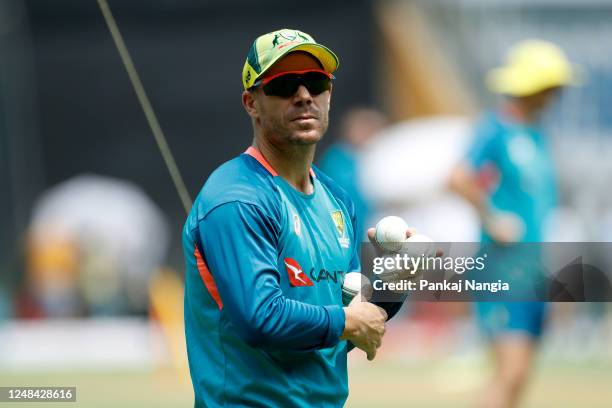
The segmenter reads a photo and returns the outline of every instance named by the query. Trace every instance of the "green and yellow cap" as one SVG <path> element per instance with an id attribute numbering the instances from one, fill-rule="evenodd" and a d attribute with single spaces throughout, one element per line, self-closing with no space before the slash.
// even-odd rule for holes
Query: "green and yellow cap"
<path id="1" fill-rule="evenodd" d="M 487 82 L 490 89 L 495 92 L 518 97 L 531 95 L 552 87 L 570 85 L 577 85 L 581 83 L 579 76 L 580 68 L 570 63 L 561 48 L 554 44 L 546 41 L 532 39 L 521 42 L 512 47 L 508 52 L 505 66 L 491 70 L 488 75 Z"/>
<path id="2" fill-rule="evenodd" d="M 339 59 L 329 48 L 317 43 L 310 35 L 298 30 L 290 29 L 282 29 L 259 36 L 253 43 L 249 51 L 243 68 L 242 79 L 244 89 L 250 89 L 259 77 L 277 61 L 289 52 L 298 51 L 303 51 L 309 53 L 319 61 L 326 72 L 332 73 L 339 67 Z"/>

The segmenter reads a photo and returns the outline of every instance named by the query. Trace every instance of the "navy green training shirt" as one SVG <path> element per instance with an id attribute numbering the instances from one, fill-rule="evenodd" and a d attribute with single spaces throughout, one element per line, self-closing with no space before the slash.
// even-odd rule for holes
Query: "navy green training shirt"
<path id="1" fill-rule="evenodd" d="M 347 366 L 347 342 L 338 340 L 344 330 L 345 316 L 342 307 L 341 287 L 345 273 L 360 270 L 357 241 L 355 237 L 355 210 L 350 198 L 326 176 L 315 168 L 310 172 L 315 191 L 311 194 L 300 193 L 278 175 L 257 150 L 251 147 L 243 154 L 219 167 L 209 178 L 197 198 L 184 226 L 183 245 L 186 259 L 185 326 L 190 370 L 194 388 L 196 407 L 241 406 L 260 407 L 342 407 L 348 395 Z"/>

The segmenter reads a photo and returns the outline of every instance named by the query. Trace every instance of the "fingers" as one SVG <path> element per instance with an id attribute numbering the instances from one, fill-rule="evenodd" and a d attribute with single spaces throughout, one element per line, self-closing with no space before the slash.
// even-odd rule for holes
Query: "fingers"
<path id="1" fill-rule="evenodd" d="M 384 309 L 374 304 L 367 302 L 363 302 L 358 295 L 345 309 L 348 321 L 351 316 L 351 322 L 356 322 L 355 324 L 351 323 L 354 327 L 347 331 L 347 335 L 343 335 L 343 339 L 349 340 L 357 347 L 366 352 L 369 361 L 374 359 L 378 349 L 382 343 L 382 339 L 386 330 L 385 325 L 388 315 Z"/>
<path id="2" fill-rule="evenodd" d="M 382 248 L 380 246 L 376 241 L 376 229 L 374 228 L 369 228 L 367 231 L 367 235 L 370 242 L 374 247 L 379 256 L 380 255 L 384 253 L 384 252 Z M 417 232 L 416 228 L 410 227 L 406 230 L 406 238 L 408 238 L 416 234 Z"/>
<path id="3" fill-rule="evenodd" d="M 371 361 L 376 357 L 377 351 L 382 345 L 382 339 L 385 332 L 385 328 L 383 324 L 380 328 L 376 329 L 376 334 L 371 335 L 368 339 L 365 344 L 360 347 L 367 355 L 368 360 Z"/>
<path id="4" fill-rule="evenodd" d="M 367 235 L 371 243 L 375 244 L 376 243 L 375 238 L 375 232 L 376 232 L 375 228 L 369 228 L 367 231 Z M 409 227 L 406 232 L 406 238 L 408 238 L 417 233 L 417 229 L 412 227 Z"/>
<path id="5" fill-rule="evenodd" d="M 412 237 L 411 236 L 416 234 L 417 232 L 416 228 L 410 227 L 409 227 L 406 232 L 406 238 Z"/>
<path id="6" fill-rule="evenodd" d="M 376 242 L 375 233 L 375 228 L 369 228 L 367 231 L 368 238 L 374 249 L 377 255 L 377 256 L 381 256 L 384 252 L 380 245 Z"/>
<path id="7" fill-rule="evenodd" d="M 387 312 L 382 308 L 380 306 L 376 306 L 381 314 L 385 322 L 387 320 L 388 316 Z"/>
<path id="8" fill-rule="evenodd" d="M 380 335 L 379 340 L 377 346 L 379 348 L 382 343 L 382 337 L 383 339 L 385 332 L 386 334 L 386 324 L 385 326 L 384 322 L 378 331 Z"/>
<path id="9" fill-rule="evenodd" d="M 363 350 L 366 352 L 368 360 L 370 361 L 374 360 L 375 357 L 377 353 L 377 350 L 381 347 L 382 343 L 382 334 L 381 336 L 374 339 L 370 342 L 369 347 L 366 348 L 368 349 Z M 384 328 L 383 331 L 384 333 Z"/>
<path id="10" fill-rule="evenodd" d="M 367 350 L 365 350 L 367 355 L 368 360 L 370 361 L 374 360 L 375 357 L 377 353 L 378 348 L 380 347 L 382 343 L 381 338 L 372 341 L 369 346 Z"/>
<path id="11" fill-rule="evenodd" d="M 367 234 L 369 239 L 371 243 L 375 243 L 375 228 L 370 228 L 367 230 Z"/>
<path id="12" fill-rule="evenodd" d="M 368 228 L 367 233 L 368 237 L 371 243 L 376 243 L 375 238 L 375 228 Z M 409 227 L 406 232 L 406 238 L 408 238 L 413 235 L 417 234 L 417 229 L 412 227 Z"/>

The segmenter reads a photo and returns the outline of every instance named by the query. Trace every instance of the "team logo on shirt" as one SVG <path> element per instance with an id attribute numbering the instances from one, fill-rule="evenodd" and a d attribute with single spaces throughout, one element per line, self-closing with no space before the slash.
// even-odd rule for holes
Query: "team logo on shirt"
<path id="1" fill-rule="evenodd" d="M 331 212 L 332 221 L 333 220 L 337 230 L 339 236 L 343 236 L 344 234 L 345 227 L 344 218 L 342 212 L 339 210 Z"/>
<path id="2" fill-rule="evenodd" d="M 309 277 L 303 272 L 302 267 L 298 263 L 298 262 L 291 258 L 284 258 L 284 261 L 288 275 L 291 286 L 313 286 L 313 283 Z"/>
<path id="3" fill-rule="evenodd" d="M 344 248 L 348 248 L 350 245 L 350 239 L 346 236 L 345 232 L 346 232 L 344 217 L 342 211 L 337 210 L 331 212 L 331 217 L 334 223 L 339 237 L 338 238 L 340 245 Z"/>

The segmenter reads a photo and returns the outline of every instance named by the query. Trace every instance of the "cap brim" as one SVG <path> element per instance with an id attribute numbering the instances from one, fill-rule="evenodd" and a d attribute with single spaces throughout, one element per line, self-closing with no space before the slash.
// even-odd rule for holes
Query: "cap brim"
<path id="1" fill-rule="evenodd" d="M 534 81 L 530 81 L 512 69 L 507 67 L 492 69 L 487 76 L 487 86 L 491 91 L 502 94 L 519 97 L 531 95 L 549 88 L 557 86 L 580 86 L 584 83 L 583 78 L 583 71 L 581 67 L 576 65 L 572 65 L 572 70 L 567 78 L 549 82 Z"/>
<path id="2" fill-rule="evenodd" d="M 301 43 L 292 47 L 288 47 L 285 51 L 274 58 L 268 65 L 264 67 L 259 75 L 257 75 L 256 79 L 260 78 L 269 69 L 279 60 L 291 52 L 302 51 L 309 53 L 319 61 L 324 71 L 332 73 L 338 69 L 339 65 L 339 59 L 330 49 L 320 44 L 312 43 Z"/>

